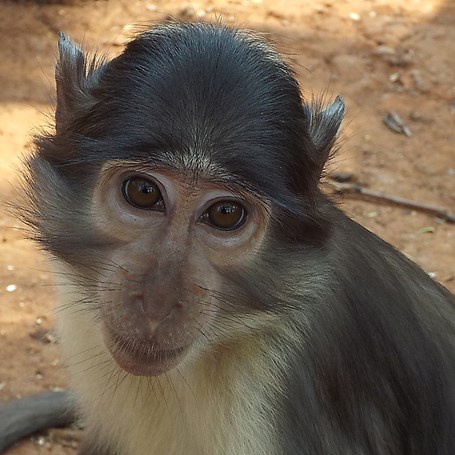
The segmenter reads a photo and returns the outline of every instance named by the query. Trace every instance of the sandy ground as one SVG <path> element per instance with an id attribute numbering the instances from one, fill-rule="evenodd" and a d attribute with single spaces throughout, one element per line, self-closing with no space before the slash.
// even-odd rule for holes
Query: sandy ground
<path id="1" fill-rule="evenodd" d="M 32 134 L 52 122 L 54 94 L 53 69 L 56 53 L 56 34 L 61 29 L 89 50 L 97 49 L 115 55 L 137 26 L 171 18 L 215 20 L 260 31 L 273 40 L 296 70 L 305 95 L 326 93 L 327 100 L 341 93 L 348 107 L 340 151 L 330 165 L 330 172 L 349 172 L 355 182 L 370 188 L 455 210 L 455 61 L 453 44 L 455 40 L 455 0 L 345 0 L 219 0 L 194 2 L 150 0 L 75 1 L 71 2 L 20 1 L 8 2 L 0 2 L 0 163 L 0 203 L 11 201 L 17 188 L 21 156 L 30 152 Z M 20 224 L 5 208 L 0 221 L 0 401 L 65 386 L 68 378 L 62 368 L 54 332 L 52 279 L 43 256 L 25 237 Z M 338 201 L 354 218 L 399 248 L 451 290 L 455 292 L 455 225 L 412 210 L 345 197 Z M 10 449 L 9 455 L 74 454 L 78 445 L 79 431 L 59 429 L 34 436 Z M 397 112 L 412 135 L 395 133 L 383 123 L 383 117 L 391 111 Z"/>

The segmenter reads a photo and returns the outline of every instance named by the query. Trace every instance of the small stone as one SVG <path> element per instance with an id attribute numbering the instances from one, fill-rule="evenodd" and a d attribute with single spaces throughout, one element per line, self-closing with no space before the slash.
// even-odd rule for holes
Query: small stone
<path id="1" fill-rule="evenodd" d="M 352 12 L 350 13 L 349 14 L 349 18 L 354 21 L 360 21 L 361 17 L 358 13 Z"/>
<path id="2" fill-rule="evenodd" d="M 398 72 L 394 72 L 396 73 L 392 73 L 389 77 L 389 80 L 394 83 L 398 81 L 399 81 L 399 80 L 401 76 L 402 75 Z"/>
<path id="3" fill-rule="evenodd" d="M 37 438 L 36 443 L 39 447 L 44 447 L 45 443 L 46 445 L 46 440 L 45 438 L 40 436 L 40 437 Z"/>

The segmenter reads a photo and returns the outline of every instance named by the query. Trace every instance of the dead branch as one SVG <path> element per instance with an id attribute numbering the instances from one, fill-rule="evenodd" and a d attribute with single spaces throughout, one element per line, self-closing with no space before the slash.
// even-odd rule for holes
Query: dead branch
<path id="1" fill-rule="evenodd" d="M 343 183 L 331 181 L 327 184 L 339 194 L 353 194 L 361 196 L 367 199 L 383 202 L 410 208 L 419 211 L 425 212 L 431 214 L 448 222 L 455 223 L 455 213 L 454 213 L 443 207 L 417 202 L 397 196 L 369 189 L 357 184 L 351 183 Z"/>

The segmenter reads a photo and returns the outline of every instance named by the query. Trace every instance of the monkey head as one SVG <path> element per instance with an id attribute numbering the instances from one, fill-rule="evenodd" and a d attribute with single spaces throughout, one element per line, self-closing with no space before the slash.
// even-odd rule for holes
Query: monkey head
<path id="1" fill-rule="evenodd" d="M 260 312 L 263 318 L 254 318 L 257 324 L 271 323 L 277 312 L 269 311 L 278 296 L 264 289 L 264 282 L 281 281 L 282 262 L 278 253 L 280 237 L 299 248 L 323 244 L 331 231 L 317 183 L 343 117 L 344 105 L 339 97 L 329 107 L 303 102 L 295 77 L 275 51 L 248 33 L 208 24 L 166 24 L 141 34 L 127 45 L 123 53 L 110 61 L 88 57 L 62 34 L 59 41 L 59 58 L 56 71 L 57 89 L 56 130 L 37 139 L 35 156 L 29 161 L 28 193 L 32 207 L 27 220 L 34 228 L 39 243 L 62 263 L 80 286 L 81 299 L 74 305 L 92 315 L 107 350 L 122 369 L 134 375 L 157 376 L 235 337 L 247 336 L 254 328 L 245 323 L 252 314 Z M 259 263 L 268 264 L 246 287 L 244 277 L 253 275 Z"/>

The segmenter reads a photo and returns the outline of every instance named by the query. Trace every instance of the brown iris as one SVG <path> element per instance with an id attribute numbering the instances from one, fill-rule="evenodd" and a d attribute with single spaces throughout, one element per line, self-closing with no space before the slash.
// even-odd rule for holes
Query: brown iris
<path id="1" fill-rule="evenodd" d="M 147 210 L 151 209 L 158 210 L 164 210 L 164 204 L 161 192 L 156 183 L 142 176 L 136 176 L 129 178 L 123 182 L 122 189 L 123 194 L 128 203 L 137 208 Z"/>
<path id="2" fill-rule="evenodd" d="M 203 220 L 208 224 L 220 230 L 233 230 L 239 228 L 246 221 L 246 210 L 242 205 L 234 201 L 224 200 L 215 203 L 209 207 L 203 216 Z"/>

